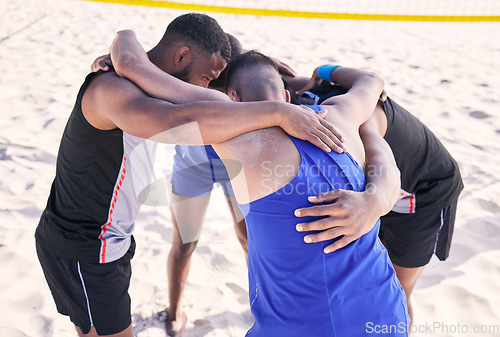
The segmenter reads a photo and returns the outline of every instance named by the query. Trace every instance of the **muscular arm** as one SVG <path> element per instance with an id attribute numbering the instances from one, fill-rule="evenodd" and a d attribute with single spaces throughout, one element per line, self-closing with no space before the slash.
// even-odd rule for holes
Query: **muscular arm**
<path id="1" fill-rule="evenodd" d="M 380 133 L 380 128 L 378 124 L 377 118 L 374 114 L 370 119 L 361 126 L 359 131 L 365 150 L 366 160 L 364 169 L 366 180 L 366 194 L 371 196 L 370 203 L 375 219 L 388 213 L 392 208 L 398 199 L 401 184 L 400 177 L 400 172 L 396 165 L 395 159 L 391 149 Z"/>
<path id="2" fill-rule="evenodd" d="M 325 248 L 325 253 L 332 252 L 345 246 L 371 230 L 379 217 L 385 214 L 390 210 L 397 199 L 399 191 L 399 172 L 396 166 L 391 150 L 379 132 L 378 119 L 373 115 L 379 96 L 383 89 L 377 78 L 357 73 L 352 69 L 338 68 L 332 72 L 332 79 L 351 90 L 345 95 L 335 96 L 324 102 L 344 106 L 352 102 L 351 109 L 340 109 L 340 113 L 348 120 L 351 115 L 357 123 L 365 123 L 358 128 L 365 152 L 365 174 L 367 183 L 365 192 L 357 192 L 341 190 L 336 190 L 308 199 L 318 205 L 307 208 L 297 210 L 297 216 L 328 216 L 323 219 L 309 223 L 299 224 L 296 230 L 303 231 L 322 231 L 315 234 L 308 235 L 303 239 L 307 242 L 316 242 L 329 240 L 338 237 L 342 238 Z M 371 110 L 367 111 L 365 107 L 372 106 Z M 348 99 L 353 90 L 355 94 Z M 360 98 L 353 100 L 355 96 Z"/>
<path id="3" fill-rule="evenodd" d="M 124 31 L 118 33 L 110 49 L 114 65 L 118 75 L 123 76 L 132 81 L 150 96 L 176 103 L 185 103 L 195 101 L 218 101 L 218 104 L 205 102 L 205 106 L 218 107 L 218 109 L 207 111 L 197 111 L 191 110 L 191 117 L 179 113 L 179 117 L 192 121 L 196 120 L 203 135 L 203 143 L 208 144 L 224 141 L 242 133 L 272 126 L 278 126 L 293 136 L 310 142 L 326 151 L 343 152 L 341 137 L 333 126 L 321 118 L 325 115 L 317 115 L 309 109 L 296 107 L 286 104 L 274 102 L 249 103 L 231 103 L 226 95 L 216 91 L 195 86 L 181 81 L 162 71 L 151 63 L 132 31 Z M 247 106 L 239 106 L 243 104 Z"/>
<path id="4" fill-rule="evenodd" d="M 364 165 L 364 150 L 358 132 L 360 125 L 366 121 L 374 111 L 384 84 L 383 80 L 374 74 L 359 70 L 348 68 L 336 68 L 332 73 L 334 81 L 341 81 L 349 88 L 347 93 L 333 97 L 322 103 L 322 106 L 328 109 L 329 113 L 326 117 L 327 120 L 334 122 L 345 138 L 345 147 L 360 165 Z"/>
<path id="5" fill-rule="evenodd" d="M 186 103 L 194 101 L 230 101 L 228 96 L 216 90 L 208 89 L 198 86 L 193 85 L 178 79 L 166 73 L 151 63 L 146 53 L 136 38 L 134 32 L 129 30 L 118 32 L 110 48 L 110 52 L 111 60 L 117 74 L 120 76 L 128 79 L 139 87 L 150 96 L 165 100 L 177 104 Z"/>
<path id="6" fill-rule="evenodd" d="M 323 102 L 322 105 L 332 105 L 338 109 L 340 114 L 358 130 L 359 126 L 370 118 L 375 108 L 384 87 L 384 81 L 374 73 L 352 68 L 338 67 L 331 72 L 331 76 L 334 82 L 339 84 L 343 87 L 348 90 L 346 94 L 331 97 Z M 333 115 L 326 118 L 334 118 Z"/>
<path id="7" fill-rule="evenodd" d="M 303 129 L 298 132 L 304 136 L 317 143 L 322 140 L 312 133 L 308 133 L 306 125 L 316 124 L 319 128 L 326 129 L 314 112 L 282 102 L 270 102 L 238 103 L 229 101 L 207 102 L 195 102 L 178 105 L 150 97 L 128 80 L 119 77 L 113 73 L 107 73 L 98 76 L 88 87 L 83 97 L 82 106 L 83 112 L 87 120 L 96 128 L 106 130 L 119 128 L 128 133 L 139 137 L 167 143 L 194 145 L 218 143 L 225 141 L 245 132 L 273 125 L 280 125 L 283 121 L 279 119 L 283 111 L 294 113 L 296 118 L 302 119 Z M 326 144 L 318 144 L 324 148 Z M 292 128 L 301 126 L 297 125 Z"/>

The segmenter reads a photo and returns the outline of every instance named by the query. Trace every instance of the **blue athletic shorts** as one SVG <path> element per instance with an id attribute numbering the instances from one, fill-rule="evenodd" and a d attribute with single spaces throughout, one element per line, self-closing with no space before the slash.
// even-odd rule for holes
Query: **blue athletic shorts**
<path id="1" fill-rule="evenodd" d="M 177 145 L 175 148 L 176 152 L 174 159 L 174 163 L 172 175 L 172 183 L 173 193 L 188 197 L 196 197 L 208 195 L 214 187 L 214 183 L 220 183 L 226 196 L 234 196 L 227 171 L 224 165 L 215 151 L 211 146 L 193 146 Z"/>

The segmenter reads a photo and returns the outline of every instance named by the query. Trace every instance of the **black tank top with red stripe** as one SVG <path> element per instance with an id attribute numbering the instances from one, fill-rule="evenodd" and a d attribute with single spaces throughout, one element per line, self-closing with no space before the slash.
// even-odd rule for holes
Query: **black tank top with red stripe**
<path id="1" fill-rule="evenodd" d="M 88 75 L 78 94 L 77 99 L 62 136 L 56 164 L 56 175 L 52 185 L 46 208 L 42 215 L 34 236 L 40 244 L 60 256 L 84 262 L 106 263 L 116 260 L 123 256 L 133 243 L 132 232 L 140 204 L 136 192 L 138 186 L 133 182 L 132 175 L 146 177 L 144 181 L 148 181 L 151 170 L 143 159 L 146 152 L 154 152 L 155 143 L 128 134 L 119 129 L 109 130 L 99 130 L 89 124 L 82 113 L 81 102 L 85 90 L 98 73 L 93 73 Z"/>

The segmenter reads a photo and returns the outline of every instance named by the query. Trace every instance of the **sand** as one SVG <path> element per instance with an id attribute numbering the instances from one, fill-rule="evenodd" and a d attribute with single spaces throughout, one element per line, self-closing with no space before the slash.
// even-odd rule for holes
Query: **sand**
<path id="1" fill-rule="evenodd" d="M 212 14 L 225 30 L 238 37 L 246 48 L 256 48 L 293 66 L 299 74 L 308 75 L 314 67 L 326 62 L 373 70 L 384 78 L 389 95 L 417 116 L 435 132 L 458 162 L 464 179 L 465 188 L 460 198 L 454 238 L 450 256 L 446 263 L 433 259 L 420 278 L 413 295 L 415 318 L 414 336 L 499 336 L 500 329 L 500 200 L 498 196 L 500 165 L 500 116 L 498 112 L 500 95 L 500 23 L 423 23 L 335 21 Z M 32 336 L 76 336 L 69 320 L 57 313 L 35 253 L 33 233 L 44 208 L 55 171 L 55 163 L 60 137 L 78 90 L 94 58 L 105 53 L 117 30 L 133 28 L 146 49 L 152 47 L 161 36 L 167 24 L 183 11 L 72 1 L 11 0 L 3 2 L 0 14 L 0 251 L 0 335 L 9 337 Z M 199 245 L 193 257 L 192 268 L 182 306 L 189 316 L 185 336 L 243 336 L 252 323 L 247 294 L 246 266 L 243 253 L 235 237 L 230 217 L 221 190 L 217 189 L 213 193 Z M 137 247 L 130 290 L 135 335 L 141 337 L 165 336 L 161 312 L 167 303 L 166 258 L 171 245 L 172 226 L 168 208 L 147 206 L 142 209 L 135 232 Z M 472 333 L 475 328 L 483 329 L 478 333 Z"/>

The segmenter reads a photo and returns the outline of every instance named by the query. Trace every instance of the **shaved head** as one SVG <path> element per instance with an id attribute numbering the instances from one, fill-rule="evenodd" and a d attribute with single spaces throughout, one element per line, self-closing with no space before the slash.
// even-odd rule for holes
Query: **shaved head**
<path id="1" fill-rule="evenodd" d="M 285 100 L 284 86 L 283 82 L 279 74 L 278 70 L 273 61 L 266 56 L 256 51 L 250 51 L 240 55 L 231 61 L 228 66 L 227 75 L 227 93 L 235 89 L 242 101 Z"/>

